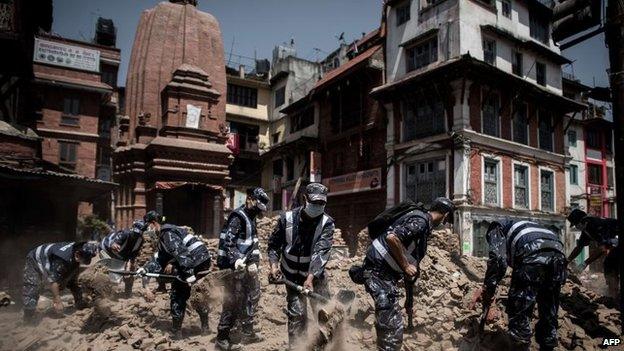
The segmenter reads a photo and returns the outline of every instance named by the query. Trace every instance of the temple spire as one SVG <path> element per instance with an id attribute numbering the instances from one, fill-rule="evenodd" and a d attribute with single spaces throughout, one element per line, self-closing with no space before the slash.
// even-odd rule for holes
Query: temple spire
<path id="1" fill-rule="evenodd" d="M 196 0 L 168 0 L 172 3 L 177 3 L 185 5 L 188 4 L 195 6 L 197 6 L 198 1 Z"/>

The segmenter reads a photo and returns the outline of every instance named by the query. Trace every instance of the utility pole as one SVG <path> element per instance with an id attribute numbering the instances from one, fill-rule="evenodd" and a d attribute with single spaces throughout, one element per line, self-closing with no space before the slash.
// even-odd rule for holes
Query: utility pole
<path id="1" fill-rule="evenodd" d="M 611 90 L 614 128 L 615 152 L 615 167 L 617 216 L 620 227 L 620 231 L 619 236 L 622 236 L 622 229 L 624 221 L 624 0 L 610 0 L 607 5 L 606 12 L 606 23 L 605 40 L 609 50 L 610 67 L 609 74 Z M 619 238 L 618 246 L 620 262 L 619 261 L 620 273 L 620 319 L 622 331 L 624 332 L 624 301 L 623 297 L 624 289 L 624 249 L 623 238 Z"/>

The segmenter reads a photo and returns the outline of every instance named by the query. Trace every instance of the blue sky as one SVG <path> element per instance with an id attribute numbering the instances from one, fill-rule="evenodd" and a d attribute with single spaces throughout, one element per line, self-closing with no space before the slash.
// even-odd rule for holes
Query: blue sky
<path id="1" fill-rule="evenodd" d="M 338 47 L 337 35 L 345 31 L 345 40 L 350 41 L 379 26 L 380 21 L 382 0 L 199 0 L 199 9 L 212 13 L 220 21 L 225 50 L 247 57 L 270 58 L 274 46 L 294 38 L 299 57 L 315 60 Z M 127 67 L 137 24 L 142 10 L 154 7 L 159 1 L 154 0 L 54 0 L 54 18 L 53 31 L 63 36 L 81 40 L 89 40 L 93 37 L 95 22 L 98 16 L 113 19 L 118 31 L 117 45 L 122 51 L 122 65 L 120 69 L 120 84 L 124 84 Z M 562 53 L 575 62 L 572 66 L 564 67 L 565 72 L 572 72 L 586 84 L 602 86 L 609 85 L 605 71 L 608 66 L 608 54 L 604 42 L 604 36 L 600 35 Z M 248 60 L 240 59 L 242 64 L 250 64 Z M 233 64 L 240 60 L 233 55 Z"/>

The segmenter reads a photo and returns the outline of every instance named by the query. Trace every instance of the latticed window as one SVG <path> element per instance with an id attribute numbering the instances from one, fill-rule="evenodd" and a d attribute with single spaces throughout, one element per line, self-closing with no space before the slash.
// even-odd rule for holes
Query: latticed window
<path id="1" fill-rule="evenodd" d="M 554 211 L 554 177 L 552 172 L 542 170 L 540 174 L 541 190 L 541 209 L 544 211 Z"/>
<path id="2" fill-rule="evenodd" d="M 494 160 L 486 159 L 484 163 L 484 203 L 491 205 L 499 205 L 499 188 L 498 184 L 499 180 L 498 175 L 498 161 Z"/>
<path id="3" fill-rule="evenodd" d="M 483 105 L 483 109 L 482 113 L 483 119 L 483 133 L 486 134 L 497 137 L 499 137 L 499 100 L 497 95 L 492 93 L 485 93 L 485 102 Z"/>
<path id="4" fill-rule="evenodd" d="M 416 100 L 410 99 L 403 102 L 403 114 L 404 118 L 403 127 L 403 141 L 408 141 L 419 138 L 442 133 L 444 132 L 444 108 L 441 100 L 437 99 L 422 99 Z"/>
<path id="5" fill-rule="evenodd" d="M 428 203 L 440 196 L 446 195 L 446 162 L 444 158 L 438 159 L 422 161 L 416 163 L 408 164 L 406 168 L 406 197 L 414 201 L 419 202 Z"/>
<path id="6" fill-rule="evenodd" d="M 529 198 L 528 175 L 528 167 L 519 165 L 514 165 L 514 206 L 521 208 L 528 208 L 529 204 L 528 200 Z"/>
<path id="7" fill-rule="evenodd" d="M 0 31 L 13 31 L 14 22 L 14 0 L 2 0 L 0 3 Z"/>

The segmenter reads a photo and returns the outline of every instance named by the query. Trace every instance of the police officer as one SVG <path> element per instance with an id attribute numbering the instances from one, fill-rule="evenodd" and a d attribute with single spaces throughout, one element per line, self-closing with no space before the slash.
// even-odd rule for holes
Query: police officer
<path id="1" fill-rule="evenodd" d="M 225 289 L 223 299 L 223 306 L 218 328 L 216 347 L 221 350 L 239 350 L 240 345 L 232 344 L 229 333 L 236 321 L 240 320 L 243 343 L 253 343 L 263 340 L 253 329 L 254 317 L 260 296 L 260 283 L 258 277 L 258 265 L 260 257 L 256 225 L 256 217 L 266 210 L 270 198 L 262 188 L 258 187 L 247 190 L 246 203 L 233 211 L 229 216 L 220 235 L 217 264 L 220 269 L 235 269 L 241 273 L 226 277 L 224 283 Z"/>
<path id="2" fill-rule="evenodd" d="M 589 256 L 583 263 L 578 266 L 578 270 L 583 271 L 590 264 L 600 257 L 605 256 L 603 263 L 603 270 L 608 290 L 608 295 L 613 298 L 619 298 L 619 256 L 617 248 L 618 238 L 617 220 L 609 218 L 601 218 L 587 215 L 587 213 L 579 209 L 575 209 L 570 212 L 567 218 L 571 225 L 577 228 L 581 233 L 576 245 L 568 257 L 568 264 L 572 261 L 580 254 L 584 247 L 588 246 L 593 241 L 601 248 Z"/>
<path id="3" fill-rule="evenodd" d="M 489 245 L 489 259 L 482 289 L 477 294 L 475 300 L 482 300 L 484 306 L 490 306 L 498 284 L 505 275 L 508 265 L 513 269 L 510 289 L 508 294 L 507 311 L 509 323 L 509 334 L 515 350 L 529 350 L 531 335 L 530 321 L 533 315 L 533 309 L 537 301 L 539 316 L 539 320 L 536 325 L 536 340 L 540 346 L 540 350 L 553 350 L 557 345 L 557 320 L 560 290 L 566 278 L 565 259 L 563 244 L 555 233 L 534 222 L 528 221 L 514 221 L 507 219 L 492 222 L 488 228 L 486 238 Z"/>
<path id="4" fill-rule="evenodd" d="M 377 342 L 378 350 L 388 351 L 401 350 L 403 338 L 403 320 L 401 308 L 399 304 L 399 291 L 396 283 L 404 276 L 411 281 L 419 276 L 419 264 L 426 253 L 427 241 L 432 229 L 450 220 L 455 207 L 451 200 L 441 197 L 433 201 L 428 212 L 425 208 L 414 209 L 399 217 L 388 227 L 386 231 L 373 240 L 367 251 L 363 266 L 366 290 L 371 296 L 375 303 Z"/>
<path id="5" fill-rule="evenodd" d="M 35 311 L 39 297 L 43 289 L 47 284 L 53 296 L 53 308 L 58 313 L 62 313 L 63 307 L 59 292 L 68 286 L 73 296 L 76 308 L 84 307 L 81 290 L 77 283 L 80 264 L 88 265 L 97 252 L 97 246 L 91 243 L 81 242 L 61 242 L 57 243 L 42 244 L 30 251 L 27 255 L 24 269 L 23 286 L 24 321 L 30 324 L 35 323 Z"/>
<path id="6" fill-rule="evenodd" d="M 282 276 L 286 279 L 329 298 L 329 290 L 325 275 L 325 267 L 329 259 L 333 239 L 334 223 L 333 219 L 324 212 L 327 201 L 327 188 L 319 183 L 310 183 L 305 189 L 305 205 L 286 212 L 281 215 L 277 225 L 268 242 L 268 253 L 271 269 L 270 278 L 275 281 L 280 280 Z M 287 307 L 289 344 L 291 348 L 299 337 L 303 335 L 306 329 L 307 317 L 307 299 L 294 289 L 287 287 Z"/>
<path id="7" fill-rule="evenodd" d="M 117 269 L 136 270 L 135 262 L 136 258 L 140 253 L 144 241 L 143 232 L 147 227 L 143 221 L 135 221 L 131 229 L 126 229 L 114 232 L 103 238 L 100 244 L 100 258 L 112 260 L 108 267 Z M 129 276 L 124 278 L 126 296 L 131 297 L 134 280 L 134 276 Z M 111 276 L 115 282 L 119 283 L 118 277 L 111 272 Z"/>
<path id="8" fill-rule="evenodd" d="M 211 257 L 206 245 L 198 238 L 190 233 L 185 229 L 172 224 L 161 224 L 163 218 L 156 211 L 150 211 L 144 217 L 144 222 L 148 225 L 148 229 L 156 232 L 159 238 L 158 250 L 144 268 L 139 268 L 137 273 L 141 274 L 145 272 L 162 273 L 169 275 L 178 275 L 180 280 L 176 279 L 171 282 L 170 301 L 170 308 L 172 320 L 172 338 L 177 339 L 182 338 L 181 329 L 185 313 L 186 305 L 191 293 L 191 286 L 197 279 L 195 274 L 210 269 Z M 197 310 L 201 323 L 202 334 L 207 334 L 209 330 L 208 320 L 209 306 L 194 306 Z M 146 288 L 145 295 L 147 300 L 153 300 L 153 293 Z"/>

